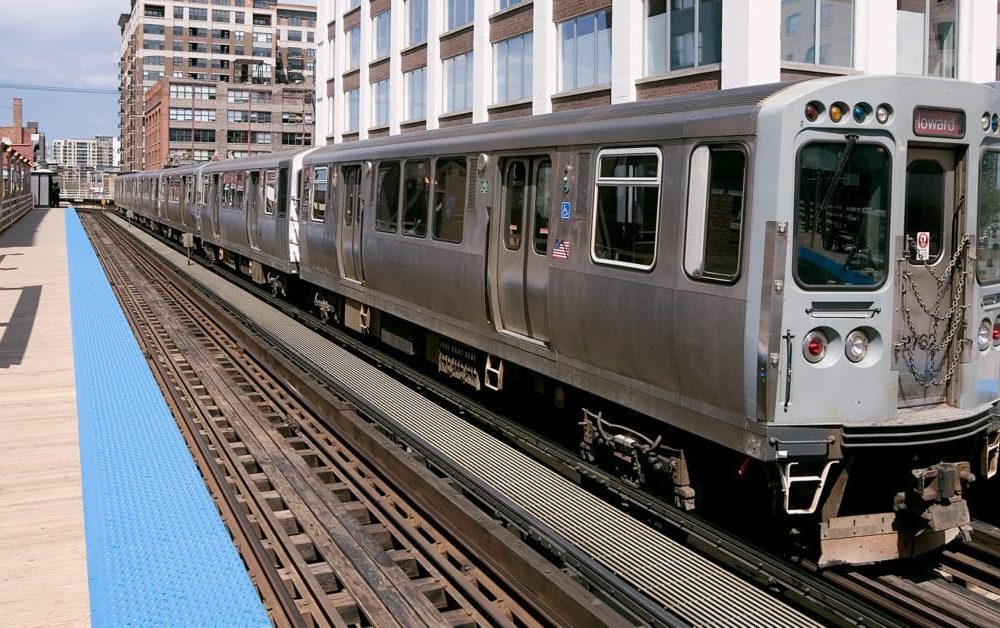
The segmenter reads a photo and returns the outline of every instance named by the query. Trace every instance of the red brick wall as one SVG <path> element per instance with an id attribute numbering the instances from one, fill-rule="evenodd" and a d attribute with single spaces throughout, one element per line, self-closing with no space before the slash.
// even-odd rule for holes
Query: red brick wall
<path id="1" fill-rule="evenodd" d="M 562 0 L 553 3 L 553 18 L 556 23 L 561 22 L 580 15 L 611 7 L 611 0 Z"/>
<path id="2" fill-rule="evenodd" d="M 389 75 L 390 70 L 389 65 L 389 59 L 387 58 L 375 63 L 369 65 L 369 79 L 371 83 L 387 78 Z"/>
<path id="3" fill-rule="evenodd" d="M 659 81 L 642 83 L 637 86 L 637 100 L 645 100 L 699 92 L 719 90 L 721 85 L 721 74 L 717 71 L 703 73 L 680 77 L 668 78 Z"/>
<path id="4" fill-rule="evenodd" d="M 490 20 L 490 42 L 495 43 L 533 30 L 533 6 L 530 2 L 522 5 L 518 5 L 513 9 L 505 12 L 499 16 Z"/>
<path id="5" fill-rule="evenodd" d="M 584 93 L 560 97 L 553 97 L 552 102 L 553 111 L 562 111 L 590 107 L 603 106 L 610 105 L 610 88 L 594 91 L 588 91 Z"/>
<path id="6" fill-rule="evenodd" d="M 471 27 L 457 32 L 454 34 L 441 39 L 440 48 L 441 59 L 446 59 L 456 55 L 464 53 L 473 49 L 473 31 Z"/>
<path id="7" fill-rule="evenodd" d="M 420 47 L 409 50 L 401 56 L 401 71 L 404 73 L 423 66 L 427 65 L 427 52 L 426 45 L 421 45 Z"/>

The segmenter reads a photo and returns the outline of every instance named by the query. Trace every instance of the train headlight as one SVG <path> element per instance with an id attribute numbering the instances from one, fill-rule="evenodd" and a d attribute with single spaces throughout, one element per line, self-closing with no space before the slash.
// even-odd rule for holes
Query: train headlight
<path id="1" fill-rule="evenodd" d="M 853 363 L 857 363 L 863 360 L 868 353 L 869 339 L 866 333 L 859 329 L 853 331 L 846 337 L 845 344 L 845 353 L 848 359 Z"/>
<path id="2" fill-rule="evenodd" d="M 993 331 L 994 325 L 987 319 L 983 319 L 979 328 L 976 341 L 978 349 L 981 351 L 985 351 L 993 344 Z"/>
<path id="3" fill-rule="evenodd" d="M 828 337 L 821 331 L 817 330 L 813 330 L 806 335 L 803 342 L 803 354 L 806 360 L 811 363 L 817 363 L 825 357 L 827 351 L 828 341 Z"/>

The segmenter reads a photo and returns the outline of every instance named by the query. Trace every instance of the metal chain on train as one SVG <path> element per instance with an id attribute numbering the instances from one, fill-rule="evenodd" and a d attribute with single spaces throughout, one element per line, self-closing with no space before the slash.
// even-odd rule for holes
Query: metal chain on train
<path id="1" fill-rule="evenodd" d="M 966 263 L 968 250 L 971 244 L 971 236 L 966 234 L 957 247 L 948 264 L 939 276 L 927 264 L 922 266 L 936 284 L 934 308 L 930 308 L 924 300 L 908 267 L 904 265 L 902 272 L 901 305 L 903 317 L 913 342 L 902 342 L 902 348 L 908 367 L 916 382 L 925 389 L 945 385 L 951 380 L 960 361 L 963 345 L 971 340 L 962 337 L 955 344 L 955 336 L 963 325 L 965 308 L 963 302 L 965 287 L 969 271 Z M 913 344 L 927 352 L 927 363 L 932 366 L 939 351 L 941 351 L 941 366 L 946 363 L 948 349 L 954 349 L 943 376 L 937 379 L 933 377 L 926 378 L 918 371 L 914 361 Z M 924 334 L 918 333 L 913 323 L 910 312 L 906 305 L 906 295 L 908 291 L 912 292 L 920 308 L 932 320 L 930 333 Z M 947 313 L 941 314 L 941 303 L 947 287 L 954 285 L 953 281 L 957 276 L 958 282 Z M 940 323 L 945 323 L 946 332 L 942 341 L 938 341 Z"/>

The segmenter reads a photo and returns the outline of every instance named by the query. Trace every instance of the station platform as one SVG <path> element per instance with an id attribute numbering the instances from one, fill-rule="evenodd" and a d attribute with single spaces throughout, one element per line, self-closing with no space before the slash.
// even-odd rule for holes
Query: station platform
<path id="1" fill-rule="evenodd" d="M 0 236 L 0 582 L 0 615 L 7 626 L 64 625 L 137 625 L 262 626 L 271 623 L 115 298 L 73 208 L 36 208 Z"/>

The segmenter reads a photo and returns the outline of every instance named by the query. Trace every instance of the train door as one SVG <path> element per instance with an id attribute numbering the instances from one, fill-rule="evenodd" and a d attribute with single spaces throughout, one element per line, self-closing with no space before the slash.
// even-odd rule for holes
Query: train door
<path id="1" fill-rule="evenodd" d="M 904 245 L 906 253 L 899 262 L 897 284 L 899 307 L 896 322 L 899 341 L 896 362 L 899 379 L 898 407 L 911 407 L 945 402 L 950 380 L 955 376 L 961 355 L 963 289 L 967 244 L 962 241 L 960 192 L 955 185 L 961 185 L 961 176 L 955 176 L 961 165 L 951 150 L 910 148 L 907 162 L 904 209 Z"/>
<path id="2" fill-rule="evenodd" d="M 552 199 L 552 162 L 546 157 L 507 159 L 502 165 L 500 240 L 497 248 L 497 301 L 500 317 L 498 328 L 544 341 L 549 339 L 546 311 L 548 220 Z"/>
<path id="3" fill-rule="evenodd" d="M 341 171 L 343 194 L 343 222 L 341 226 L 340 241 L 342 266 L 345 278 L 359 282 L 363 281 L 363 275 L 361 255 L 361 241 L 363 220 L 362 211 L 363 204 L 361 199 L 362 187 L 362 174 L 360 165 L 342 166 Z"/>
<path id="4" fill-rule="evenodd" d="M 247 210 L 246 214 L 248 243 L 252 249 L 259 250 L 260 227 L 259 225 L 261 209 L 261 180 L 259 171 L 250 171 L 247 181 Z"/>

